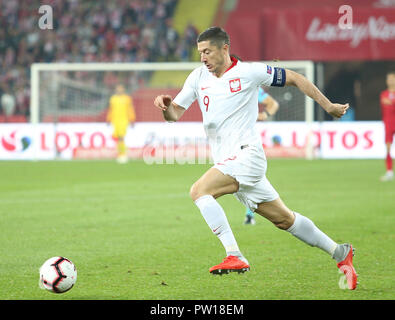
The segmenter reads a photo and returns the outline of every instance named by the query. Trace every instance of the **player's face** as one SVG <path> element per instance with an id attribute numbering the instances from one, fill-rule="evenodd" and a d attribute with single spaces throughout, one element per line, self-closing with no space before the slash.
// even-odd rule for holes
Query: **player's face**
<path id="1" fill-rule="evenodd" d="M 125 91 L 124 87 L 122 85 L 118 85 L 116 88 L 116 93 L 119 94 L 119 95 L 124 93 Z"/>
<path id="2" fill-rule="evenodd" d="M 197 46 L 200 56 L 201 60 L 205 65 L 208 69 L 209 72 L 216 74 L 220 74 L 225 65 L 226 48 L 226 44 L 220 48 L 215 45 L 210 43 L 210 41 L 202 41 L 198 42 Z"/>
<path id="3" fill-rule="evenodd" d="M 389 89 L 395 90 L 395 74 L 388 74 L 386 79 L 387 85 Z"/>

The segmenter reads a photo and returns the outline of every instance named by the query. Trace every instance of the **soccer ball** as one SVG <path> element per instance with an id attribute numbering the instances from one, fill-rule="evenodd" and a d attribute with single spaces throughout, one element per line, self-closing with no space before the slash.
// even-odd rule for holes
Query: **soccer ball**
<path id="1" fill-rule="evenodd" d="M 44 262 L 39 271 L 40 275 L 39 283 L 39 287 L 47 290 L 54 293 L 63 293 L 71 289 L 74 285 L 77 279 L 77 273 L 75 265 L 68 259 L 63 257 L 57 256 L 58 257 L 53 257 Z"/>

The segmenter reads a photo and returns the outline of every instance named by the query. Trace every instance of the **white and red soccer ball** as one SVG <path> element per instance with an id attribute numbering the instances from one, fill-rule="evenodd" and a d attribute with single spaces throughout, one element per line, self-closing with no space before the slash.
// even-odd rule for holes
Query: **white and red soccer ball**
<path id="1" fill-rule="evenodd" d="M 75 265 L 68 259 L 63 257 L 57 256 L 58 257 L 53 257 L 44 262 L 39 271 L 40 275 L 39 284 L 40 288 L 42 288 L 54 293 L 63 293 L 71 289 L 74 285 L 77 279 L 77 271 Z"/>

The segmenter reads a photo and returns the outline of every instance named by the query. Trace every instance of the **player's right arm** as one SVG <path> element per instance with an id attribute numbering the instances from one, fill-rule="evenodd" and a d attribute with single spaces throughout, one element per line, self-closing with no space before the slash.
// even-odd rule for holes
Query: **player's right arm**
<path id="1" fill-rule="evenodd" d="M 169 122 L 174 122 L 179 120 L 185 111 L 186 109 L 178 105 L 172 101 L 172 97 L 169 95 L 160 95 L 155 98 L 154 103 L 155 106 L 162 110 L 164 119 Z"/>
<path id="2" fill-rule="evenodd" d="M 174 122 L 179 120 L 184 113 L 189 107 L 197 98 L 196 91 L 197 76 L 201 68 L 197 68 L 189 74 L 181 90 L 174 99 L 174 101 L 170 95 L 160 95 L 155 98 L 154 103 L 155 106 L 162 110 L 163 114 L 165 120 L 169 122 Z"/>

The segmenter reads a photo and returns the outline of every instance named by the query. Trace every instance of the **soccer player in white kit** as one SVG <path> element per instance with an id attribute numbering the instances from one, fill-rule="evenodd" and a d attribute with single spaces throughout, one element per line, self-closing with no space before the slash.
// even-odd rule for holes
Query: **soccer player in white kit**
<path id="1" fill-rule="evenodd" d="M 266 218 L 280 229 L 287 231 L 297 238 L 310 245 L 322 249 L 337 261 L 337 266 L 345 273 L 349 289 L 355 289 L 357 284 L 357 275 L 353 266 L 353 248 L 351 244 L 337 244 L 319 229 L 315 225 L 310 219 L 289 209 L 282 201 L 278 194 L 266 177 L 267 162 L 260 138 L 255 128 L 255 124 L 258 114 L 258 87 L 262 85 L 267 86 L 276 86 L 293 85 L 312 98 L 334 117 L 339 118 L 347 112 L 348 104 L 331 103 L 316 87 L 302 75 L 287 69 L 277 68 L 258 62 L 242 62 L 229 55 L 230 43 L 228 34 L 220 27 L 212 27 L 199 34 L 197 41 L 197 46 L 203 65 L 193 70 L 186 80 L 182 89 L 174 99 L 168 95 L 160 95 L 155 98 L 154 105 L 162 110 L 164 119 L 170 122 L 177 121 L 194 101 L 198 100 L 203 117 L 203 124 L 211 148 L 214 165 L 193 184 L 190 190 L 190 195 L 213 233 L 218 237 L 225 249 L 227 255 L 223 262 L 208 269 L 213 274 L 222 274 L 232 272 L 244 272 L 250 269 L 249 263 L 240 251 L 224 211 L 216 198 L 226 194 L 232 194 L 248 208 Z"/>

